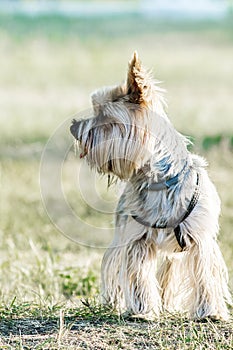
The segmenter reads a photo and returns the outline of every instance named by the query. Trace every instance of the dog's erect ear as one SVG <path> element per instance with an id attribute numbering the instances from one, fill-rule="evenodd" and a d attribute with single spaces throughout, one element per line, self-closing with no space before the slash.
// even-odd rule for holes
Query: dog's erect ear
<path id="1" fill-rule="evenodd" d="M 138 56 L 137 52 L 135 51 L 133 55 L 132 59 L 129 63 L 128 73 L 127 80 L 127 91 L 129 98 L 130 102 L 140 104 L 144 104 L 144 105 L 150 102 L 151 98 L 151 79 L 149 73 L 143 68 L 139 59 Z"/>

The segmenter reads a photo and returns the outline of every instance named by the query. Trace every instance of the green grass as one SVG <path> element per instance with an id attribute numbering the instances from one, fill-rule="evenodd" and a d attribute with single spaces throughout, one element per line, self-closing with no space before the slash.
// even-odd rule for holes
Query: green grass
<path id="1" fill-rule="evenodd" d="M 48 139 L 59 125 L 76 113 L 89 108 L 89 95 L 95 89 L 101 86 L 120 82 L 125 78 L 127 62 L 136 48 L 146 65 L 154 69 L 156 77 L 164 82 L 163 86 L 168 90 L 169 114 L 177 129 L 194 140 L 193 149 L 207 158 L 210 164 L 210 175 L 216 184 L 222 200 L 220 243 L 229 270 L 231 290 L 233 287 L 233 270 L 232 257 L 233 245 L 232 226 L 233 222 L 232 169 L 233 165 L 232 156 L 233 135 L 232 112 L 233 30 L 232 21 L 190 23 L 166 22 L 130 17 L 89 20 L 66 19 L 59 17 L 30 18 L 20 17 L 0 17 L 0 105 L 0 193 L 0 240 L 1 292 L 0 315 L 1 349 L 151 349 L 231 349 L 233 320 L 228 323 L 201 323 L 190 321 L 179 315 L 162 315 L 160 320 L 151 323 L 124 319 L 99 305 L 98 299 L 101 258 L 105 249 L 88 247 L 87 245 L 106 246 L 112 238 L 112 215 L 105 212 L 113 210 L 118 195 L 115 189 L 106 190 L 107 180 L 94 178 L 70 151 L 62 169 L 62 184 L 67 201 L 74 211 L 87 225 L 77 225 L 69 227 L 68 238 L 56 229 L 46 214 L 41 198 L 39 179 L 41 154 Z M 58 220 L 60 214 L 59 199 L 55 196 L 50 199 Z M 77 188 L 77 173 L 82 168 L 82 182 L 83 194 Z M 68 127 L 64 127 L 63 137 L 70 139 Z M 55 164 L 48 176 L 49 180 L 56 171 Z M 101 227 L 96 234 L 95 226 Z"/>

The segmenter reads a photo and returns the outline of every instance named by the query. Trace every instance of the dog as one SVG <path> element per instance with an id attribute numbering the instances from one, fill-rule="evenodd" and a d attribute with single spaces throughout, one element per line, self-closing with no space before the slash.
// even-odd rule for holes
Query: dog
<path id="1" fill-rule="evenodd" d="M 106 87 L 92 93 L 93 114 L 89 119 L 73 120 L 70 130 L 81 150 L 80 158 L 85 158 L 90 166 L 102 174 L 107 174 L 111 183 L 116 177 L 126 183 L 116 210 L 114 239 L 104 255 L 101 268 L 102 294 L 102 301 L 123 314 L 148 318 L 158 317 L 161 311 L 184 312 L 192 319 L 228 319 L 229 312 L 226 304 L 231 304 L 231 297 L 228 287 L 228 275 L 226 266 L 216 239 L 219 228 L 220 200 L 215 188 L 206 172 L 206 163 L 204 159 L 188 151 L 188 139 L 176 131 L 167 116 L 164 92 L 157 81 L 153 80 L 151 73 L 143 67 L 136 51 L 129 63 L 126 82 L 113 87 Z"/>

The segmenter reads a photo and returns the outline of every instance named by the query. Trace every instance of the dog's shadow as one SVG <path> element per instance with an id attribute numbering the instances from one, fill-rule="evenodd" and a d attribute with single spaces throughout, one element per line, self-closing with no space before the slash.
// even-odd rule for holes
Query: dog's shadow
<path id="1" fill-rule="evenodd" d="M 0 325 L 0 334 L 2 337 L 6 337 L 24 335 L 39 335 L 37 334 L 44 335 L 51 334 L 58 331 L 59 327 L 59 318 L 45 318 L 47 319 L 39 318 L 32 318 L 28 318 L 12 319 L 5 319 L 1 320 Z"/>
<path id="2" fill-rule="evenodd" d="M 171 316 L 151 321 L 135 317 L 99 317 L 95 315 L 86 318 L 81 315 L 74 316 L 56 317 L 27 317 L 15 319 L 11 318 L 2 319 L 0 323 L 0 349 L 10 349 L 14 348 L 25 349 L 56 349 L 61 347 L 70 348 L 71 344 L 78 348 L 108 349 L 119 348 L 118 345 L 126 346 L 129 342 L 133 345 L 135 349 L 142 349 L 142 344 L 146 344 L 147 348 L 154 348 L 156 343 L 159 349 L 161 344 L 165 343 L 170 346 L 174 342 L 180 342 L 181 332 L 185 340 L 188 335 L 195 344 L 197 335 L 201 333 L 208 344 L 210 335 L 212 342 L 218 343 L 220 337 L 222 341 L 227 347 L 233 336 L 231 324 L 222 322 L 213 324 L 209 319 L 202 323 L 183 318 Z"/>
<path id="3" fill-rule="evenodd" d="M 151 325 L 160 324 L 162 327 L 164 320 L 152 320 L 146 319 L 137 315 L 133 316 L 126 314 L 119 318 L 115 317 L 105 318 L 93 317 L 93 319 L 79 317 L 77 316 L 65 317 L 62 323 L 59 317 L 35 318 L 28 317 L 16 319 L 12 318 L 6 319 L 2 319 L 0 323 L 0 336 L 5 337 L 24 335 L 47 335 L 57 333 L 62 329 L 66 329 L 72 331 L 76 331 L 82 329 L 86 327 L 92 327 L 99 326 L 102 324 L 106 324 L 114 326 L 120 325 L 122 326 L 143 325 Z M 208 318 L 192 321 L 183 317 L 182 324 L 188 326 L 191 322 L 193 326 L 200 327 L 197 325 L 203 324 L 214 323 L 215 325 L 222 324 L 222 322 L 216 319 Z M 175 322 L 175 318 L 170 320 L 171 323 Z"/>

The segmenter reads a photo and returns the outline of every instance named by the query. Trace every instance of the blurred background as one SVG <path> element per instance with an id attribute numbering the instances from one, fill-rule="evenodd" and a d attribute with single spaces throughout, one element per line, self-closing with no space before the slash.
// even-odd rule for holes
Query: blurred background
<path id="1" fill-rule="evenodd" d="M 230 274 L 230 283 L 233 288 L 233 265 L 232 261 L 233 241 L 232 229 L 233 219 L 232 161 L 233 131 L 232 113 L 233 73 L 233 2 L 217 0 L 115 1 L 12 1 L 0 1 L 0 182 L 0 234 L 1 298 L 3 305 L 28 301 L 44 306 L 53 305 L 59 302 L 76 302 L 80 296 L 94 295 L 98 291 L 100 261 L 104 250 L 90 248 L 66 238 L 50 221 L 41 199 L 39 178 L 41 155 L 47 142 L 56 129 L 76 114 L 90 107 L 90 93 L 97 88 L 122 82 L 125 78 L 128 62 L 134 50 L 138 51 L 145 66 L 153 69 L 155 77 L 163 82 L 162 86 L 167 90 L 168 114 L 176 128 L 182 133 L 191 137 L 194 151 L 206 157 L 210 164 L 210 174 L 218 189 L 222 200 L 220 243 Z M 112 239 L 112 216 L 100 213 L 83 200 L 75 185 L 75 176 L 79 161 L 72 150 L 66 160 L 63 183 L 70 206 L 91 226 L 85 228 L 78 226 L 74 228 L 86 244 L 104 246 Z M 118 198 L 114 190 L 106 191 L 106 179 L 97 182 L 98 195 L 94 200 L 99 202 Z M 108 228 L 102 236 L 95 234 L 95 225 Z M 65 124 L 63 137 L 72 143 L 68 128 Z M 86 177 L 82 185 L 88 188 L 90 179 Z"/>

